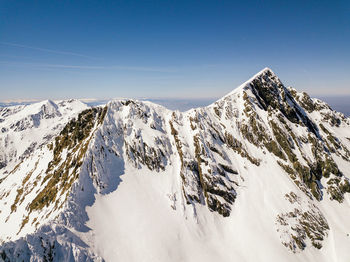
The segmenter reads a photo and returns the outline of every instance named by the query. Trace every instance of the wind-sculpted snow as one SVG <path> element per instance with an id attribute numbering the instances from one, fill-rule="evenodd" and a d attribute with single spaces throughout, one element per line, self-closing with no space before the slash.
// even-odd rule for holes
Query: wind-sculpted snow
<path id="1" fill-rule="evenodd" d="M 81 240 L 78 236 L 66 228 L 59 225 L 50 224 L 40 227 L 35 234 L 30 234 L 14 242 L 5 243 L 2 247 L 0 253 L 0 259 L 3 261 L 48 261 L 74 261 L 101 262 L 104 260 L 97 256 L 90 250 L 88 245 Z"/>
<path id="2" fill-rule="evenodd" d="M 80 111 L 88 107 L 86 105 L 76 100 L 59 101 L 56 103 L 48 100 L 38 103 L 24 106 L 16 106 L 0 108 L 0 131 L 0 160 L 1 172 L 5 173 L 10 171 L 22 160 L 31 154 L 37 149 L 48 142 L 59 133 L 66 123 Z"/>
<path id="3" fill-rule="evenodd" d="M 34 231 L 39 225 L 52 219 L 55 213 L 53 210 L 45 209 L 39 214 L 32 214 L 28 206 L 38 194 L 45 183 L 44 178 L 49 163 L 53 156 L 48 147 L 49 143 L 52 142 L 69 120 L 76 116 L 79 112 L 88 107 L 77 100 L 57 101 L 59 102 L 46 101 L 39 103 L 26 106 L 17 106 L 1 109 L 1 115 L 4 119 L 1 124 L 2 130 L 7 129 L 0 136 L 0 157 L 2 160 L 2 168 L 0 174 L 0 216 L 1 230 L 0 241 L 16 239 L 29 233 Z M 52 216 L 48 215 L 52 212 Z"/>
<path id="4" fill-rule="evenodd" d="M 350 214 L 350 172 L 350 120 L 324 103 L 292 88 L 286 88 L 270 69 L 265 69 L 226 96 L 209 106 L 190 110 L 186 112 L 172 111 L 153 103 L 127 99 L 111 101 L 106 106 L 71 112 L 75 119 L 53 126 L 49 121 L 38 138 L 23 139 L 25 147 L 7 147 L 3 154 L 0 179 L 1 228 L 10 226 L 0 234 L 3 243 L 0 252 L 0 260 L 15 262 L 17 255 L 25 260 L 40 261 L 201 261 L 221 260 L 264 261 L 270 260 L 287 261 L 348 261 L 350 257 L 346 247 L 350 244 L 350 222 L 346 219 Z M 63 117 L 62 104 L 49 102 L 32 106 L 41 110 L 25 115 L 23 106 L 1 109 L 1 130 L 15 134 L 42 127 L 44 122 Z M 1 142 L 5 146 L 16 140 L 3 134 Z M 15 114 L 23 114 L 12 121 L 8 120 Z"/>

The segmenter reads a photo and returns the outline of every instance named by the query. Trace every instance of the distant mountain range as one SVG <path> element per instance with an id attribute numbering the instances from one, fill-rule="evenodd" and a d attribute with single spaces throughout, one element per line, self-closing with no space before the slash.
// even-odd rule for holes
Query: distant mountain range
<path id="1" fill-rule="evenodd" d="M 0 261 L 267 261 L 350 261 L 350 119 L 323 102 L 293 88 L 287 88 L 269 68 L 265 68 L 230 93 L 207 106 L 191 109 L 184 112 L 171 110 L 155 103 L 130 99 L 119 99 L 92 106 L 77 100 L 43 101 L 27 105 L 0 107 Z"/>
<path id="2" fill-rule="evenodd" d="M 204 107 L 209 105 L 217 100 L 217 98 L 196 99 L 194 98 L 190 99 L 172 98 L 145 98 L 137 100 L 144 101 L 150 101 L 154 103 L 159 104 L 171 110 L 178 110 L 182 112 L 189 110 L 193 108 Z M 350 95 L 346 95 L 344 96 L 318 96 L 319 99 L 328 103 L 334 111 L 342 112 L 345 116 L 350 117 Z M 86 104 L 90 106 L 97 106 L 106 104 L 111 100 L 102 99 L 104 100 L 86 100 L 82 99 L 81 101 Z M 8 102 L 6 103 L 0 102 L 0 107 L 4 107 L 16 105 L 26 105 L 36 103 L 32 101 L 27 102 Z"/>

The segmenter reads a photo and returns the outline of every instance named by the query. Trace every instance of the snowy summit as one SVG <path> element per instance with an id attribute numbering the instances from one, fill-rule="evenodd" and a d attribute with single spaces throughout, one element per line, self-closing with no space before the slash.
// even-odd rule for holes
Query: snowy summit
<path id="1" fill-rule="evenodd" d="M 266 68 L 234 90 L 208 107 L 192 109 L 186 112 L 172 111 L 153 103 L 127 99 L 112 100 L 104 106 L 90 107 L 77 100 L 45 101 L 31 105 L 0 108 L 0 261 L 258 261 L 350 261 L 348 249 L 350 245 L 350 119 L 332 109 L 325 103 L 285 86 L 270 68 Z"/>

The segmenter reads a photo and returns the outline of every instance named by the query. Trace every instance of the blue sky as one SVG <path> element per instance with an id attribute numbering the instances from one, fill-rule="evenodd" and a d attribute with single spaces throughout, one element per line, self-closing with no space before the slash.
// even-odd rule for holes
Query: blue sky
<path id="1" fill-rule="evenodd" d="M 266 66 L 272 68 L 285 84 L 314 95 L 350 95 L 350 1 L 165 1 L 64 1 L 32 1 L 0 0 L 0 100 L 18 99 L 107 98 L 120 97 L 199 98 L 219 97 L 230 91 Z"/>

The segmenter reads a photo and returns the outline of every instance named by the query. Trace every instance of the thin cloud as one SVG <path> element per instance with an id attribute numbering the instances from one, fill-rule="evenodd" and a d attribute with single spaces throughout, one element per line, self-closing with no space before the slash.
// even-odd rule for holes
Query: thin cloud
<path id="1" fill-rule="evenodd" d="M 157 72 L 172 73 L 177 71 L 179 71 L 175 69 L 163 68 L 151 67 L 147 67 L 129 66 L 113 66 L 109 68 L 114 69 L 125 70 L 138 71 L 153 72 Z"/>
<path id="2" fill-rule="evenodd" d="M 132 71 L 151 72 L 155 72 L 172 73 L 178 71 L 175 69 L 164 68 L 152 67 L 128 66 L 122 66 L 118 65 L 114 66 L 92 66 L 78 65 L 56 64 L 31 63 L 23 62 L 0 61 L 0 64 L 12 66 L 26 67 L 47 68 L 68 69 L 72 69 L 93 70 L 123 70 Z"/>
<path id="3" fill-rule="evenodd" d="M 55 50 L 43 48 L 35 47 L 19 44 L 7 42 L 0 42 L 1 45 L 4 45 L 13 47 L 17 47 L 22 48 L 35 50 L 45 52 L 58 54 L 74 56 L 87 58 L 92 59 L 98 59 L 94 57 L 93 57 L 78 53 L 72 52 L 63 51 L 59 50 Z"/>

